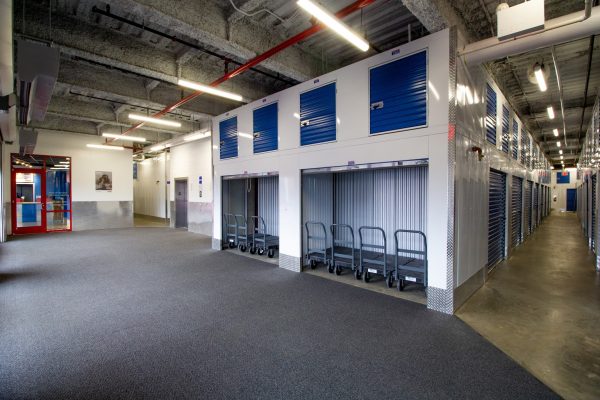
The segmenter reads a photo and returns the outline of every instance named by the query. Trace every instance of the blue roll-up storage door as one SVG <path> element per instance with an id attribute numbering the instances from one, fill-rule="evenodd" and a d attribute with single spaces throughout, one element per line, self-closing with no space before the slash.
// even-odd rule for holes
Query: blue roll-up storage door
<path id="1" fill-rule="evenodd" d="M 502 111 L 502 137 L 501 148 L 504 153 L 508 153 L 509 151 L 510 134 L 509 129 L 509 122 L 510 114 L 509 109 L 505 106 L 503 106 Z"/>
<path id="2" fill-rule="evenodd" d="M 526 166 L 526 156 L 528 149 L 528 136 L 527 132 L 523 130 L 523 127 L 521 130 L 521 149 L 520 160 L 522 165 Z"/>
<path id="3" fill-rule="evenodd" d="M 538 223 L 538 211 L 539 189 L 539 185 L 540 184 L 536 183 L 533 186 L 533 194 L 532 215 L 532 225 L 535 229 Z"/>
<path id="4" fill-rule="evenodd" d="M 336 83 L 334 82 L 300 94 L 300 124 L 301 146 L 329 142 L 336 140 Z"/>
<path id="5" fill-rule="evenodd" d="M 525 193 L 524 200 L 525 202 L 524 207 L 525 213 L 526 229 L 525 233 L 527 235 L 531 234 L 532 230 L 532 191 L 533 181 L 527 181 L 525 185 Z"/>
<path id="6" fill-rule="evenodd" d="M 496 129 L 497 117 L 496 93 L 491 86 L 487 83 L 486 92 L 486 117 L 485 121 L 486 137 L 489 143 L 496 145 L 497 141 Z"/>
<path id="7" fill-rule="evenodd" d="M 423 126 L 427 125 L 427 51 L 422 51 L 415 54 L 370 69 L 370 134 L 376 134 Z"/>
<path id="8" fill-rule="evenodd" d="M 523 194 L 523 179 L 513 175 L 511 185 L 512 192 L 511 195 L 511 244 L 513 248 L 522 242 L 522 206 L 523 202 L 522 198 Z"/>
<path id="9" fill-rule="evenodd" d="M 253 110 L 253 148 L 255 154 L 270 151 L 277 150 L 278 146 L 278 103 L 275 103 Z"/>
<path id="10" fill-rule="evenodd" d="M 489 201 L 488 241 L 488 267 L 492 267 L 497 263 L 504 258 L 505 242 L 506 205 L 506 174 L 494 170 L 490 170 Z"/>
<path id="11" fill-rule="evenodd" d="M 595 245 L 596 231 L 596 200 L 597 180 L 597 176 L 595 172 L 591 178 L 592 185 L 591 186 L 591 244 L 592 250 L 594 253 L 596 249 Z"/>
<path id="12" fill-rule="evenodd" d="M 513 120 L 512 142 L 512 157 L 514 160 L 518 160 L 519 135 L 518 132 L 518 122 L 515 120 Z"/>
<path id="13" fill-rule="evenodd" d="M 238 156 L 238 139 L 237 116 L 222 121 L 219 123 L 220 145 L 220 159 L 224 159 L 233 158 Z"/>

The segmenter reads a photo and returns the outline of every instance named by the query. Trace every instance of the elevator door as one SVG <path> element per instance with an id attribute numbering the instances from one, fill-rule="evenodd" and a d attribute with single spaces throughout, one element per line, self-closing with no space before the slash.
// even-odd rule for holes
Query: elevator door
<path id="1" fill-rule="evenodd" d="M 187 179 L 175 180 L 175 207 L 176 211 L 175 228 L 187 228 L 188 224 L 188 217 L 187 212 L 188 204 L 188 200 Z"/>

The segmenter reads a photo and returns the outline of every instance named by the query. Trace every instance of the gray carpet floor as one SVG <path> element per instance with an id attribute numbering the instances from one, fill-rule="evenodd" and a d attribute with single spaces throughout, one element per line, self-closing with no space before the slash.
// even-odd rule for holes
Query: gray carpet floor
<path id="1" fill-rule="evenodd" d="M 25 237 L 0 245 L 0 399 L 138 399 L 194 398 L 199 399 L 445 399 L 544 399 L 558 396 L 457 318 L 426 310 L 424 306 L 307 274 L 293 273 L 259 261 L 209 249 L 209 239 L 178 230 L 163 228 L 140 228 Z"/>

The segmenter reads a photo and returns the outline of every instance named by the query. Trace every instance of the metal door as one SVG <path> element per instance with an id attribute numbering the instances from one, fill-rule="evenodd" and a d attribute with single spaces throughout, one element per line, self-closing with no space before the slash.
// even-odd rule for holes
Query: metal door
<path id="1" fill-rule="evenodd" d="M 307 145 L 336 141 L 336 83 L 333 82 L 320 87 L 300 94 L 300 141 L 302 146 Z"/>
<path id="2" fill-rule="evenodd" d="M 504 258 L 505 250 L 506 216 L 506 174 L 494 170 L 490 170 L 489 178 L 490 182 L 489 187 L 489 204 L 488 235 L 488 267 L 492 267 L 497 263 Z"/>
<path id="3" fill-rule="evenodd" d="M 272 104 L 264 106 L 253 111 L 253 148 L 255 154 L 270 151 L 277 150 L 278 146 L 278 103 L 272 103 Z"/>
<path id="4" fill-rule="evenodd" d="M 576 211 L 577 207 L 576 208 L 577 202 L 577 189 L 567 189 L 567 199 L 566 210 L 569 211 Z"/>
<path id="5" fill-rule="evenodd" d="M 427 51 L 422 51 L 370 69 L 369 75 L 370 117 L 370 134 L 378 134 L 427 125 Z"/>
<path id="6" fill-rule="evenodd" d="M 503 105 L 502 110 L 502 129 L 501 144 L 501 148 L 504 153 L 508 153 L 509 151 L 510 134 L 509 129 L 509 123 L 510 113 L 507 107 Z"/>
<path id="7" fill-rule="evenodd" d="M 533 228 L 537 227 L 538 223 L 538 214 L 539 206 L 538 208 L 539 196 L 539 184 L 535 183 L 533 186 L 533 194 L 532 215 L 532 226 Z"/>
<path id="8" fill-rule="evenodd" d="M 597 179 L 597 175 L 594 173 L 591 177 L 591 224 L 590 235 L 592 251 L 596 252 L 595 251 L 596 227 L 596 201 Z"/>
<path id="9" fill-rule="evenodd" d="M 525 184 L 524 209 L 525 236 L 529 235 L 532 230 L 531 218 L 532 188 L 533 182 L 528 180 Z"/>
<path id="10" fill-rule="evenodd" d="M 220 159 L 234 158 L 238 156 L 238 137 L 237 116 L 219 122 L 219 126 L 220 150 Z"/>
<path id="11" fill-rule="evenodd" d="M 515 176 L 512 177 L 511 194 L 511 245 L 513 248 L 522 242 L 522 221 L 523 199 L 523 179 Z"/>
<path id="12" fill-rule="evenodd" d="M 496 121 L 497 117 L 497 108 L 496 93 L 491 85 L 487 84 L 486 91 L 486 117 L 485 122 L 486 138 L 491 144 L 496 145 L 497 141 Z"/>
<path id="13" fill-rule="evenodd" d="M 519 128 L 517 120 L 513 119 L 512 143 L 512 158 L 517 161 L 518 157 L 519 137 Z"/>
<path id="14" fill-rule="evenodd" d="M 175 228 L 187 228 L 188 224 L 187 216 L 188 206 L 188 200 L 187 179 L 183 180 L 175 180 L 175 208 L 176 212 L 175 221 Z"/>

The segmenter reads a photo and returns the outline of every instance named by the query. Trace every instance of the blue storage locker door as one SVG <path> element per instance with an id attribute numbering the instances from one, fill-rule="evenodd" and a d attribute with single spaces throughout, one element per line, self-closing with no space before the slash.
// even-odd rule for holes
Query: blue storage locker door
<path id="1" fill-rule="evenodd" d="M 273 103 L 257 109 L 253 110 L 253 149 L 255 154 L 270 151 L 277 150 L 278 146 L 278 103 Z"/>
<path id="2" fill-rule="evenodd" d="M 538 204 L 539 194 L 538 196 L 539 188 L 539 184 L 535 183 L 534 185 L 533 183 L 533 192 L 532 213 L 532 227 L 536 227 L 538 223 Z"/>
<path id="3" fill-rule="evenodd" d="M 503 153 L 508 153 L 509 151 L 510 134 L 509 129 L 509 123 L 510 113 L 507 107 L 503 105 L 502 124 L 502 140 L 501 144 Z"/>
<path id="4" fill-rule="evenodd" d="M 427 51 L 420 52 L 370 69 L 370 134 L 376 134 L 423 126 L 427 125 Z"/>
<path id="5" fill-rule="evenodd" d="M 515 120 L 513 120 L 512 142 L 512 157 L 514 160 L 518 160 L 519 135 L 518 128 L 518 122 Z"/>
<path id="6" fill-rule="evenodd" d="M 238 139 L 237 116 L 219 122 L 220 148 L 220 159 L 234 158 L 238 156 Z"/>
<path id="7" fill-rule="evenodd" d="M 512 192 L 511 195 L 511 245 L 513 248 L 522 242 L 522 208 L 523 202 L 522 198 L 523 194 L 523 180 L 513 175 L 511 185 Z"/>
<path id="8" fill-rule="evenodd" d="M 489 178 L 490 182 L 489 187 L 489 209 L 488 232 L 488 267 L 492 267 L 497 263 L 504 258 L 505 242 L 506 206 L 506 174 L 494 170 L 490 170 Z"/>
<path id="9" fill-rule="evenodd" d="M 486 92 L 486 117 L 485 121 L 486 137 L 489 142 L 496 145 L 497 141 L 496 122 L 497 124 L 497 104 L 496 93 L 491 86 L 487 83 Z"/>
<path id="10" fill-rule="evenodd" d="M 300 124 L 301 146 L 329 142 L 336 140 L 336 83 L 334 82 L 300 94 Z"/>
<path id="11" fill-rule="evenodd" d="M 533 182 L 528 180 L 525 186 L 525 194 L 524 198 L 525 202 L 524 208 L 525 212 L 526 231 L 525 232 L 528 236 L 532 231 L 532 190 Z"/>
<path id="12" fill-rule="evenodd" d="M 596 252 L 595 251 L 596 224 L 596 201 L 597 179 L 597 175 L 594 173 L 591 178 L 592 185 L 591 186 L 591 231 L 591 241 L 592 251 Z"/>
<path id="13" fill-rule="evenodd" d="M 523 127 L 521 130 L 521 149 L 520 160 L 521 164 L 525 166 L 526 164 L 526 154 L 528 150 L 528 145 L 527 147 L 528 140 L 528 136 L 527 132 L 523 130 Z"/>

